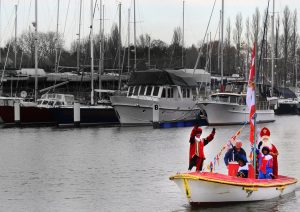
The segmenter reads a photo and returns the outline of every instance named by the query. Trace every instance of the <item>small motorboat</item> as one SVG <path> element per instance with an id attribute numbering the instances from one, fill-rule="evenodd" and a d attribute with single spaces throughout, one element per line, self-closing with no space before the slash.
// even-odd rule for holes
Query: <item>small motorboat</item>
<path id="1" fill-rule="evenodd" d="M 237 177 L 239 166 L 236 162 L 229 163 L 228 168 L 228 174 L 213 173 L 213 164 L 210 168 L 211 172 L 201 172 L 179 173 L 170 177 L 179 187 L 186 196 L 191 205 L 200 205 L 219 204 L 239 202 L 246 202 L 267 200 L 277 198 L 295 191 L 296 187 L 297 179 L 285 176 L 277 176 L 276 179 L 257 179 L 256 174 L 256 163 L 253 158 L 256 158 L 256 151 L 253 152 L 252 163 L 248 163 L 248 178 Z M 256 100 L 255 87 L 255 48 L 255 43 L 252 51 L 252 55 L 250 67 L 247 94 L 247 105 L 249 109 L 249 127 L 250 125 L 249 138 L 252 149 L 256 149 L 257 137 L 255 133 L 256 131 L 256 111 L 255 104 Z M 225 148 L 225 145 L 217 156 L 220 158 L 222 152 Z M 232 138 L 237 137 L 240 133 L 240 129 Z"/>
<path id="2" fill-rule="evenodd" d="M 217 173 L 209 172 L 192 172 L 188 173 L 179 173 L 169 178 L 175 182 L 186 196 L 190 204 L 193 205 L 203 206 L 219 204 L 243 202 L 259 201 L 273 199 L 295 191 L 296 187 L 297 179 L 290 177 L 279 175 L 277 179 L 266 179 L 244 178 Z"/>

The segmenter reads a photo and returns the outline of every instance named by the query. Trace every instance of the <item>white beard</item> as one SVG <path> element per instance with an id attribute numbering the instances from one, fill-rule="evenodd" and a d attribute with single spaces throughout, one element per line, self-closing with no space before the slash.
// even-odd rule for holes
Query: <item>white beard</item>
<path id="1" fill-rule="evenodd" d="M 263 147 L 268 147 L 271 152 L 272 148 L 272 144 L 269 138 L 267 141 L 262 141 L 262 145 L 260 149 L 261 151 Z"/>

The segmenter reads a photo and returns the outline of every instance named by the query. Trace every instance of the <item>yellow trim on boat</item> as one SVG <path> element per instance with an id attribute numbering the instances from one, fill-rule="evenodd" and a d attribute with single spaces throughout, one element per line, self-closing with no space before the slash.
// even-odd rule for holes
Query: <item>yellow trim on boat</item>
<path id="1" fill-rule="evenodd" d="M 191 195 L 190 188 L 188 182 L 188 180 L 187 179 L 183 179 L 184 187 L 187 198 L 190 199 Z"/>
<path id="2" fill-rule="evenodd" d="M 258 188 L 254 187 L 243 187 L 243 190 L 248 191 L 258 191 Z"/>
<path id="3" fill-rule="evenodd" d="M 214 179 L 207 176 L 196 175 L 186 174 L 177 174 L 173 176 L 172 176 L 169 178 L 170 180 L 179 179 L 195 180 L 199 180 L 217 183 L 224 184 L 239 186 L 252 187 L 276 187 L 280 188 L 284 186 L 293 184 L 297 183 L 297 179 L 293 178 L 289 179 L 288 178 L 286 182 L 279 182 L 271 183 L 265 184 L 267 183 L 251 182 L 252 183 L 247 182 L 243 183 L 244 182 L 235 182 L 218 179 Z"/>

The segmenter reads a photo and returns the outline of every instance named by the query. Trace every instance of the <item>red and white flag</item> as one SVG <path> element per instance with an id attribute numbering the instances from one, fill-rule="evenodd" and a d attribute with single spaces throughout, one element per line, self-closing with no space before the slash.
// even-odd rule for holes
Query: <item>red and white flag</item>
<path id="1" fill-rule="evenodd" d="M 246 101 L 249 111 L 249 116 L 250 134 L 250 140 L 251 144 L 254 144 L 254 130 L 255 132 L 254 123 L 254 116 L 256 111 L 255 104 L 255 84 L 254 80 L 255 72 L 255 56 L 256 48 L 255 43 L 252 51 L 251 61 L 249 73 L 248 85 L 247 92 Z"/>

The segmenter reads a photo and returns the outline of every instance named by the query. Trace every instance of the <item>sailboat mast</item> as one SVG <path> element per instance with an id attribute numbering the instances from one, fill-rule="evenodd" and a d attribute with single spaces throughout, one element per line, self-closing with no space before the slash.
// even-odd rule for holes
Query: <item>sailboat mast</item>
<path id="1" fill-rule="evenodd" d="M 80 0 L 80 5 L 79 18 L 78 33 L 77 51 L 77 73 L 81 72 L 80 71 L 80 50 L 81 34 L 81 21 L 82 5 L 82 0 Z"/>
<path id="2" fill-rule="evenodd" d="M 271 43 L 272 41 L 271 46 L 271 91 L 270 93 L 272 98 L 273 94 L 274 82 L 274 25 L 275 9 L 275 0 L 273 0 L 273 9 L 272 20 L 271 37 Z"/>
<path id="3" fill-rule="evenodd" d="M 1 24 L 2 16 L 1 18 L 2 14 L 1 11 L 2 9 L 1 4 L 1 0 L 0 1 L 0 65 L 2 61 L 1 46 L 2 42 L 1 29 L 2 31 L 1 26 L 2 28 Z"/>
<path id="4" fill-rule="evenodd" d="M 118 87 L 119 92 L 121 89 L 121 73 L 122 75 L 121 66 L 121 52 L 122 48 L 121 33 L 121 1 L 119 4 L 119 44 L 118 59 L 118 66 L 119 72 Z"/>
<path id="5" fill-rule="evenodd" d="M 16 70 L 17 66 L 17 17 L 18 9 L 18 5 L 15 5 L 15 36 L 14 40 L 15 38 L 14 49 L 14 55 L 15 53 L 14 58 L 15 56 L 14 61 L 14 66 Z"/>
<path id="6" fill-rule="evenodd" d="M 224 63 L 223 58 L 224 60 L 223 56 L 224 57 L 223 51 L 224 53 L 224 43 L 223 39 L 224 35 L 224 0 L 222 0 L 222 5 L 221 20 L 222 25 L 221 30 L 221 56 L 220 54 L 221 58 L 221 62 L 220 60 L 221 64 L 220 63 L 221 67 L 221 86 L 223 86 L 223 73 Z"/>
<path id="7" fill-rule="evenodd" d="M 38 86 L 38 76 L 37 78 L 38 70 L 38 48 L 37 50 L 38 46 L 38 30 L 37 32 L 38 28 L 38 5 L 37 0 L 35 0 L 35 24 L 34 22 L 35 30 L 35 101 L 37 100 Z"/>
<path id="8" fill-rule="evenodd" d="M 128 9 L 128 54 L 127 52 L 128 56 L 128 63 L 127 61 L 128 74 L 130 71 L 130 9 Z"/>
<path id="9" fill-rule="evenodd" d="M 136 44 L 136 11 L 135 6 L 136 8 L 135 1 L 135 0 L 134 1 L 134 73 L 137 69 L 137 63 L 136 65 L 137 59 Z"/>
<path id="10" fill-rule="evenodd" d="M 182 13 L 183 11 L 183 15 L 182 18 L 183 16 L 182 25 L 182 67 L 183 69 L 185 65 L 184 62 L 184 48 L 185 42 L 184 38 L 185 24 L 184 17 L 185 19 L 185 12 L 184 14 L 185 10 L 185 1 L 183 0 L 183 9 Z"/>
<path id="11" fill-rule="evenodd" d="M 59 22 L 59 14 L 60 4 L 60 0 L 57 0 L 57 17 L 56 32 L 56 39 L 55 46 L 56 44 L 55 57 L 55 72 L 58 72 L 58 53 L 59 49 L 58 49 L 59 47 L 58 42 L 58 38 Z"/>
<path id="12" fill-rule="evenodd" d="M 89 1 L 91 2 L 90 9 L 91 20 L 89 21 L 91 21 L 90 26 L 90 47 L 91 63 L 91 105 L 94 105 L 94 57 L 93 40 L 93 0 Z"/>
<path id="13" fill-rule="evenodd" d="M 102 34 L 102 0 L 100 0 L 99 11 L 100 20 L 99 35 L 99 70 L 98 68 L 99 76 L 99 90 L 101 90 L 102 86 L 102 57 L 103 52 L 101 51 L 103 50 L 102 47 L 102 43 L 103 39 Z M 99 92 L 99 96 L 101 100 L 101 92 Z"/>

